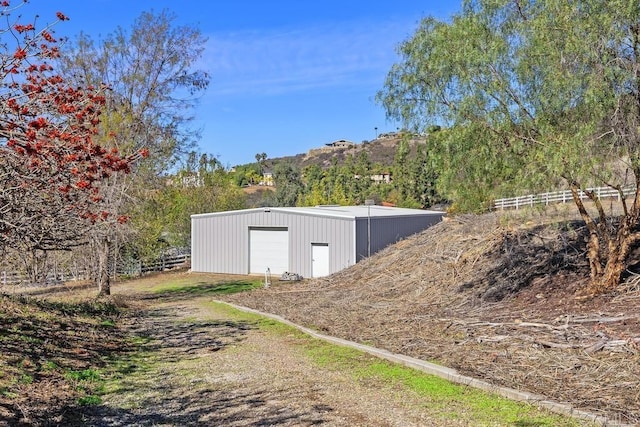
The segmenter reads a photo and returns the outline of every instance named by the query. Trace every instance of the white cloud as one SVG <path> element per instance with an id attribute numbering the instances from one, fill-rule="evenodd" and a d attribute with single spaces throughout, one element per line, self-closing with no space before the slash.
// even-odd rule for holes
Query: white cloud
<path id="1" fill-rule="evenodd" d="M 333 25 L 278 30 L 227 33 L 210 35 L 203 64 L 212 76 L 210 93 L 214 95 L 274 95 L 322 88 L 355 87 L 379 87 L 390 66 L 397 60 L 396 46 L 414 31 L 416 23 L 406 22 L 343 22 Z"/>

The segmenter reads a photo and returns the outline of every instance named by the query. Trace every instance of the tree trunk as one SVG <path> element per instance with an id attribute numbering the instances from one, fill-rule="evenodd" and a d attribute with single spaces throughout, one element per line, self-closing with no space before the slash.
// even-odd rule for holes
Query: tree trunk
<path id="1" fill-rule="evenodd" d="M 615 289 L 620 283 L 622 279 L 622 275 L 626 268 L 626 257 L 621 249 L 617 249 L 610 253 L 602 275 L 596 281 L 592 281 L 590 293 L 595 295 L 609 292 Z"/>
<path id="2" fill-rule="evenodd" d="M 589 232 L 589 239 L 587 245 L 587 257 L 589 262 L 592 287 L 601 280 L 602 274 L 602 258 L 600 236 L 600 230 L 597 224 L 589 214 L 579 195 L 580 187 L 576 182 L 571 182 L 570 184 L 572 196 L 575 204 Z"/>
<path id="3" fill-rule="evenodd" d="M 610 292 L 616 288 L 621 282 L 623 273 L 627 267 L 628 258 L 633 245 L 639 237 L 631 232 L 636 226 L 637 221 L 630 215 L 626 215 L 620 222 L 616 235 L 610 239 L 606 256 L 606 264 L 602 273 L 597 280 L 592 280 L 591 288 L 590 290 L 592 294 L 598 294 Z"/>
<path id="4" fill-rule="evenodd" d="M 110 278 L 108 270 L 109 244 L 109 239 L 106 237 L 100 237 L 98 241 L 97 248 L 98 268 L 96 274 L 96 282 L 98 289 L 98 297 L 110 295 Z"/>
<path id="5" fill-rule="evenodd" d="M 599 215 L 599 222 L 594 221 L 587 211 L 578 194 L 579 186 L 576 182 L 572 182 L 571 187 L 573 198 L 581 216 L 589 231 L 589 240 L 587 246 L 587 256 L 589 261 L 591 276 L 591 282 L 587 291 L 589 295 L 596 295 L 610 292 L 616 288 L 620 283 L 628 262 L 628 258 L 633 246 L 639 239 L 640 235 L 634 232 L 638 224 L 637 206 L 635 202 L 631 211 L 627 210 L 625 202 L 623 199 L 624 213 L 617 224 L 606 216 L 598 198 L 592 193 L 585 191 L 593 201 L 598 209 Z"/>
<path id="6" fill-rule="evenodd" d="M 28 253 L 22 256 L 23 262 L 27 276 L 31 285 L 43 285 L 46 283 L 47 269 L 47 263 L 48 253 L 45 251 L 37 249 L 31 249 Z"/>
<path id="7" fill-rule="evenodd" d="M 590 271 L 590 275 L 592 283 L 599 281 L 603 274 L 602 269 L 601 248 L 599 235 L 598 235 L 597 231 L 590 230 L 589 240 L 587 244 L 587 257 L 589 261 Z"/>

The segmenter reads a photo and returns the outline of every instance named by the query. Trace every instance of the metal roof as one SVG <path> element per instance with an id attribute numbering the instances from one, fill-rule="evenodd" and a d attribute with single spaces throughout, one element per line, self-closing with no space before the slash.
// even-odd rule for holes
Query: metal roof
<path id="1" fill-rule="evenodd" d="M 287 212 L 297 214 L 330 217 L 352 218 L 383 217 L 413 216 L 434 215 L 445 215 L 446 213 L 442 211 L 403 208 L 374 205 L 343 206 L 334 205 L 323 205 L 311 207 L 268 207 L 231 211 L 227 211 L 211 213 L 192 215 L 192 217 L 216 216 L 220 215 L 241 214 L 249 212 L 267 211 Z"/>

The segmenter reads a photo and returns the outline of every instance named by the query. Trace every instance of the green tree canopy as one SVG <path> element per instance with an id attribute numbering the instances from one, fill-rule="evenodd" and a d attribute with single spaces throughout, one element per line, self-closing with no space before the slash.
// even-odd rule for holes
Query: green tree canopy
<path id="1" fill-rule="evenodd" d="M 590 231 L 589 252 L 593 292 L 610 290 L 619 283 L 631 249 L 639 240 L 640 202 L 637 189 L 631 201 L 621 198 L 623 217 L 619 219 L 607 216 L 597 195 L 587 190 L 592 186 L 608 186 L 621 192 L 627 186 L 638 187 L 640 176 L 640 2 L 624 0 L 466 0 L 461 11 L 446 22 L 425 18 L 415 34 L 400 46 L 401 62 L 393 66 L 377 99 L 384 105 L 389 116 L 402 120 L 414 130 L 425 131 L 435 123 L 445 128 L 430 139 L 429 154 L 439 175 L 439 184 L 456 203 L 462 204 L 460 198 L 472 196 L 478 204 L 487 203 L 496 195 L 517 189 L 526 192 L 564 185 L 572 190 L 578 209 Z M 592 213 L 577 196 L 580 190 L 585 191 L 596 208 Z"/>
<path id="2" fill-rule="evenodd" d="M 242 190 L 235 184 L 233 173 L 226 170 L 215 156 L 194 152 L 188 158 L 199 159 L 199 165 L 194 171 L 192 162 L 188 162 L 169 180 L 170 184 L 148 194 L 142 202 L 137 205 L 135 214 L 132 218 L 136 231 L 137 241 L 134 249 L 139 257 L 152 259 L 165 244 L 175 247 L 190 246 L 191 236 L 191 215 L 204 213 L 242 209 L 246 207 L 246 197 Z"/>
<path id="3" fill-rule="evenodd" d="M 280 162 L 275 165 L 273 171 L 276 190 L 272 200 L 274 205 L 274 206 L 287 207 L 297 206 L 298 202 L 299 196 L 303 188 L 302 178 L 299 169 L 289 162 Z"/>

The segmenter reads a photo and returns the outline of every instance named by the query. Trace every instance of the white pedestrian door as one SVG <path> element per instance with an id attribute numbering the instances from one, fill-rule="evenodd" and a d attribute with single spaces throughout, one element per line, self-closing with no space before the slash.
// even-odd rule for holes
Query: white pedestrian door
<path id="1" fill-rule="evenodd" d="M 329 248 L 328 244 L 312 244 L 312 278 L 328 276 L 329 274 Z"/>
<path id="2" fill-rule="evenodd" d="M 272 274 L 281 274 L 289 270 L 289 249 L 288 232 L 286 228 L 256 228 L 249 231 L 249 271 L 253 274 L 265 274 L 268 268 Z"/>

